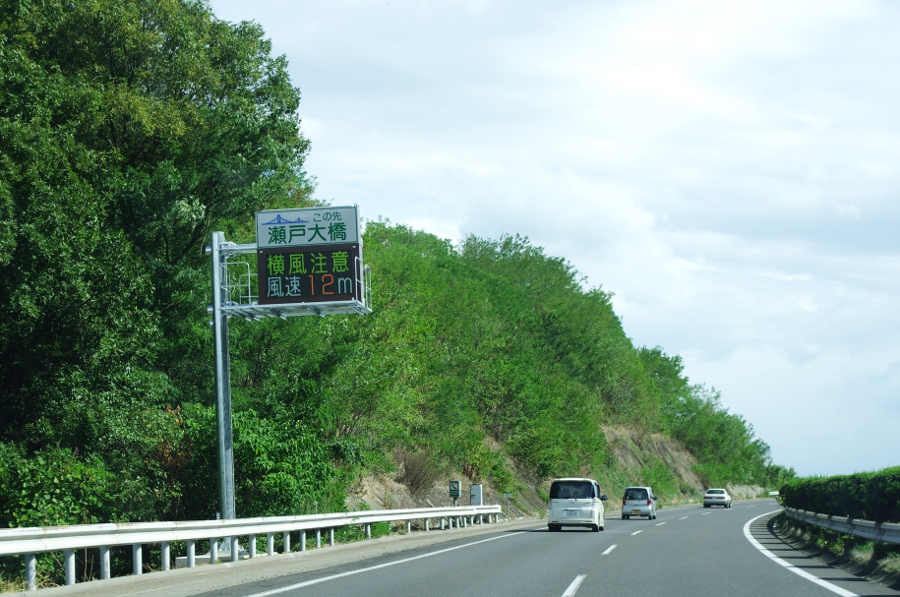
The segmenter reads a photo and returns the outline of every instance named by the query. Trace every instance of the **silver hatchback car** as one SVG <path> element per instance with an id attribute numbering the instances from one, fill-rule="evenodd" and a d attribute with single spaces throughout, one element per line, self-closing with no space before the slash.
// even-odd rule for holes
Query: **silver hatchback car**
<path id="1" fill-rule="evenodd" d="M 622 502 L 622 519 L 628 519 L 632 516 L 645 516 L 649 519 L 656 519 L 657 507 L 657 498 L 650 487 L 628 487 L 625 490 Z"/>

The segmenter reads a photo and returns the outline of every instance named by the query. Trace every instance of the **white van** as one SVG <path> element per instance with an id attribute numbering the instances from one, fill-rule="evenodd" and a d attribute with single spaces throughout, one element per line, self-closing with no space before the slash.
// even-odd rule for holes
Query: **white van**
<path id="1" fill-rule="evenodd" d="M 562 478 L 553 480 L 551 484 L 548 506 L 548 530 L 552 532 L 558 531 L 564 526 L 572 526 L 587 527 L 594 531 L 604 531 L 604 507 L 603 502 L 609 498 L 603 495 L 596 481 L 586 478 Z"/>

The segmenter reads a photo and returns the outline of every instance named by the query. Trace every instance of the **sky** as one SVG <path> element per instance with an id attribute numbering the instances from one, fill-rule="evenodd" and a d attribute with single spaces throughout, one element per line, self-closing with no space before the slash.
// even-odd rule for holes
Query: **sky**
<path id="1" fill-rule="evenodd" d="M 215 16 L 228 22 L 256 21 L 288 64 L 292 83 L 301 90 L 302 133 L 313 143 L 305 168 L 317 181 L 316 197 L 336 205 L 358 205 L 362 218 L 403 224 L 455 242 L 469 235 L 496 240 L 505 234 L 524 236 L 550 256 L 565 258 L 585 279 L 585 286 L 613 293 L 613 306 L 635 346 L 657 347 L 682 358 L 690 382 L 719 390 L 725 409 L 744 418 L 771 449 L 771 459 L 803 476 L 849 474 L 900 465 L 900 90 L 900 0 L 629 0 L 542 2 L 531 0 L 327 0 L 210 0 Z"/>

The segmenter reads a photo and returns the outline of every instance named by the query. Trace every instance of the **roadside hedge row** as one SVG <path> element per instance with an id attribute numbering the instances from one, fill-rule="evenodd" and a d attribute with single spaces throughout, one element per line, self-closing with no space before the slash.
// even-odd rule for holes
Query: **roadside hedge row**
<path id="1" fill-rule="evenodd" d="M 815 477 L 796 479 L 789 482 L 780 489 L 780 500 L 783 506 L 836 516 L 841 516 L 878 522 L 900 522 L 900 466 L 875 472 L 827 477 Z"/>

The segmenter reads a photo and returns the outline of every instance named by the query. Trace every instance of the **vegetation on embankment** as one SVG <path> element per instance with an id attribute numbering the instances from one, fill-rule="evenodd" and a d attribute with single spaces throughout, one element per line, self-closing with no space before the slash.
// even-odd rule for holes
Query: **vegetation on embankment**
<path id="1" fill-rule="evenodd" d="M 793 478 L 780 489 L 779 500 L 784 506 L 828 515 L 881 522 L 900 522 L 900 467 L 891 467 L 880 471 L 855 473 L 851 475 L 841 475 L 826 477 Z"/>
<path id="2" fill-rule="evenodd" d="M 253 213 L 262 208 L 310 205 L 313 187 L 302 166 L 309 145 L 300 132 L 299 95 L 257 25 L 221 23 L 203 2 L 148 0 L 26 3 L 0 0 L 0 485 L 0 525 L 21 526 L 215 517 L 217 511 L 213 347 L 206 309 L 211 292 L 210 262 L 203 252 L 212 230 L 224 230 L 229 240 L 252 243 Z M 370 221 L 365 231 L 365 260 L 372 267 L 374 312 L 366 317 L 296 318 L 230 325 L 237 511 L 241 517 L 343 509 L 348 493 L 367 475 L 396 472 L 407 483 L 423 483 L 405 474 L 407 459 L 416 458 L 431 479 L 458 470 L 472 482 L 485 479 L 500 491 L 562 474 L 614 478 L 619 468 L 603 428 L 613 426 L 670 437 L 694 455 L 693 472 L 705 483 L 780 486 L 794 471 L 772 464 L 768 448 L 743 418 L 723 408 L 717 391 L 686 379 L 680 357 L 632 344 L 612 308 L 611 293 L 587 287 L 568 263 L 519 237 L 467 238 L 459 246 L 404 226 Z M 661 489 L 679 490 L 663 460 L 642 463 L 643 478 Z"/>

